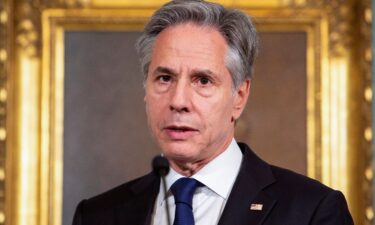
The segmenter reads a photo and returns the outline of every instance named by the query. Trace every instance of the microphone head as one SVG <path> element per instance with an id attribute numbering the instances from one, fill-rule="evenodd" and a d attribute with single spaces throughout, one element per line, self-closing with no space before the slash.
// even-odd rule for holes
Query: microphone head
<path id="1" fill-rule="evenodd" d="M 162 177 L 166 176 L 169 172 L 170 168 L 169 169 L 169 164 L 168 160 L 164 157 L 160 155 L 159 155 L 153 158 L 152 165 L 153 171 L 156 175 Z"/>

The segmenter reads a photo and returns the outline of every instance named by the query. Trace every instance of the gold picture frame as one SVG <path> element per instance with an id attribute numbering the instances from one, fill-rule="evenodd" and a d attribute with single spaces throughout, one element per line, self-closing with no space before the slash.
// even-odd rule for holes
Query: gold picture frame
<path id="1" fill-rule="evenodd" d="M 31 225 L 61 225 L 62 201 L 63 136 L 64 31 L 82 30 L 120 31 L 139 30 L 158 6 L 165 2 L 146 0 L 138 1 L 66 0 L 49 0 L 41 1 L 23 0 L 15 2 L 0 0 L 3 6 L 0 12 L 0 22 L 6 29 L 6 38 L 1 39 L 0 59 L 7 70 L 1 70 L 0 77 L 7 77 L 9 81 L 0 83 L 0 102 L 6 102 L 6 113 L 0 115 L 0 144 L 4 141 L 3 154 L 4 165 L 0 170 L 0 180 L 5 186 L 5 195 L 0 206 L 0 224 Z M 350 209 L 357 224 L 371 224 L 373 219 L 372 194 L 371 142 L 372 138 L 370 105 L 372 100 L 370 55 L 371 47 L 368 33 L 363 32 L 359 34 L 355 31 L 370 25 L 371 21 L 368 17 L 370 1 L 332 1 L 328 2 L 317 0 L 271 0 L 257 1 L 224 0 L 218 1 L 227 6 L 241 9 L 254 17 L 260 31 L 279 31 L 284 32 L 299 31 L 307 33 L 307 148 L 308 175 L 334 188 L 341 190 L 347 197 Z M 358 17 L 350 10 L 356 6 L 364 17 Z M 6 121 L 6 126 L 1 126 L 1 120 Z M 1 169 L 5 171 L 3 180 Z M 4 18 L 15 18 L 13 21 Z"/>

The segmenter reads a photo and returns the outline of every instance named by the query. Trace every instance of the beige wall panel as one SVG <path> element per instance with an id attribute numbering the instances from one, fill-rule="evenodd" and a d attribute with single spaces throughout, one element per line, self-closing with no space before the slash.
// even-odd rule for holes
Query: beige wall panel
<path id="1" fill-rule="evenodd" d="M 158 153 L 158 149 L 153 142 L 148 132 L 143 100 L 143 88 L 142 83 L 143 79 L 137 57 L 135 56 L 134 43 L 140 33 L 134 32 L 65 32 L 65 68 L 64 123 L 63 216 L 63 224 L 71 224 L 73 214 L 78 201 L 96 195 L 120 184 L 150 171 L 150 164 L 152 157 Z"/>
<path id="2" fill-rule="evenodd" d="M 260 34 L 260 49 L 259 56 L 256 63 L 254 77 L 252 82 L 250 98 L 243 116 L 238 123 L 236 135 L 240 141 L 244 141 L 250 144 L 254 151 L 267 161 L 273 164 L 294 170 L 307 176 L 307 105 L 306 44 L 306 34 L 302 32 L 265 32 Z"/>

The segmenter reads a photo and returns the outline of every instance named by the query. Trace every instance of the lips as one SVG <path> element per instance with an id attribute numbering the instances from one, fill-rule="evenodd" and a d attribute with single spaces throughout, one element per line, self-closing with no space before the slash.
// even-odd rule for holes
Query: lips
<path id="1" fill-rule="evenodd" d="M 169 138 L 173 140 L 185 140 L 191 137 L 197 133 L 198 131 L 197 129 L 187 126 L 183 126 L 169 125 L 171 126 L 166 126 L 164 129 L 164 131 Z"/>

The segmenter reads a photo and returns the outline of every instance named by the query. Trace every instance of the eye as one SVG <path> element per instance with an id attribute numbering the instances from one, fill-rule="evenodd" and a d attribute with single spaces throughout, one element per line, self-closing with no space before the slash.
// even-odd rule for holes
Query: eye
<path id="1" fill-rule="evenodd" d="M 200 77 L 198 80 L 198 82 L 202 85 L 206 85 L 210 83 L 210 79 L 206 77 Z"/>
<path id="2" fill-rule="evenodd" d="M 163 83 L 167 83 L 171 81 L 172 79 L 172 77 L 168 75 L 160 75 L 162 76 L 158 76 L 157 79 L 159 81 Z"/>
<path id="3" fill-rule="evenodd" d="M 207 76 L 198 76 L 196 77 L 194 82 L 199 86 L 205 87 L 209 86 L 213 84 L 213 82 L 211 78 Z"/>

